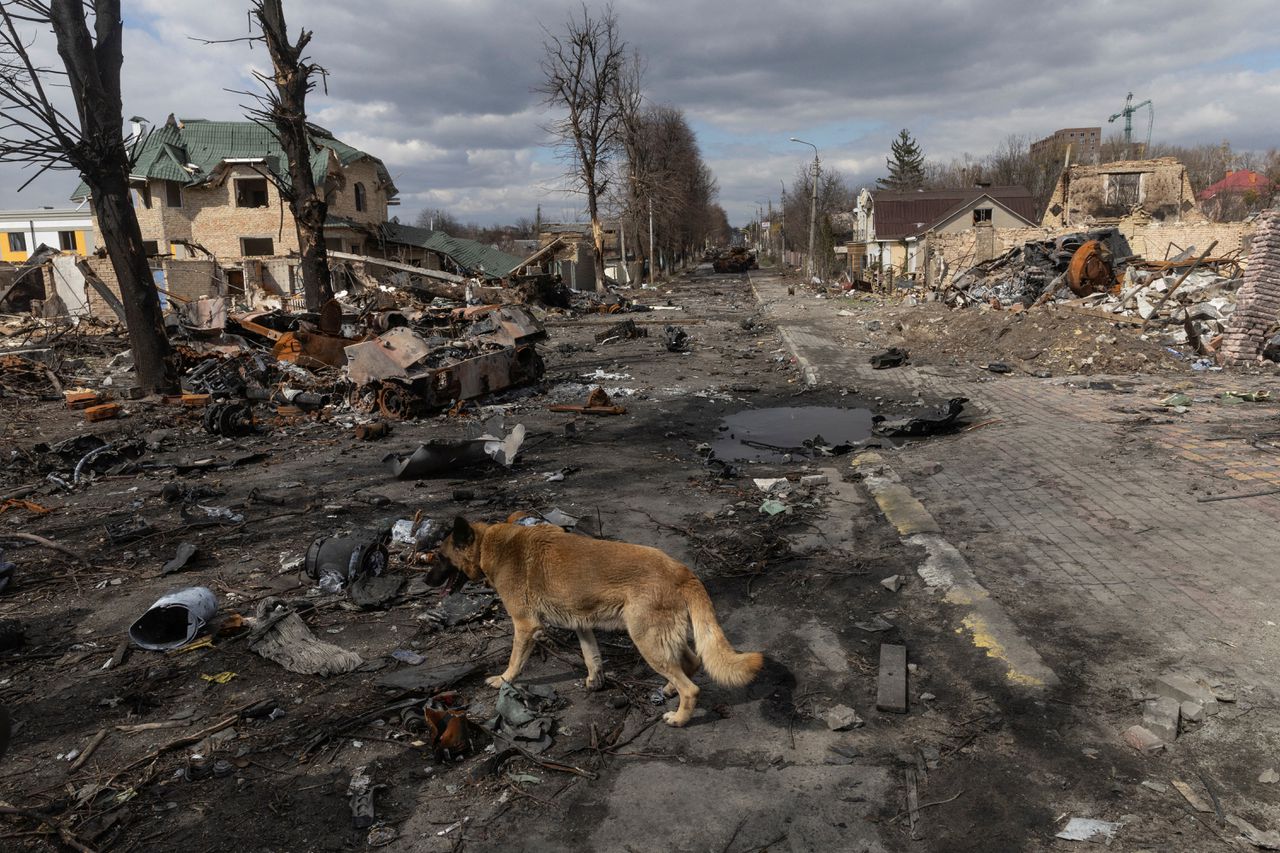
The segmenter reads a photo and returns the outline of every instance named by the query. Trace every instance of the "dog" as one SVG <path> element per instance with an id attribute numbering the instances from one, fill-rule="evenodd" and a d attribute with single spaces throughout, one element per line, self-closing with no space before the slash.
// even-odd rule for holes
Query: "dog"
<path id="1" fill-rule="evenodd" d="M 706 588 L 686 566 L 656 548 L 574 535 L 554 525 L 525 526 L 512 523 L 472 523 L 459 516 L 438 551 L 441 559 L 473 581 L 484 579 L 494 588 L 513 622 L 515 637 L 507 670 L 486 680 L 494 689 L 517 678 L 532 651 L 536 631 L 544 625 L 575 629 L 587 669 L 586 687 L 593 690 L 604 687 L 603 664 L 593 629 L 626 629 L 648 665 L 667 680 L 662 692 L 668 696 L 679 694 L 679 708 L 664 715 L 665 722 L 678 728 L 690 722 L 700 689 L 689 678 L 704 666 L 715 683 L 738 688 L 751 682 L 764 664 L 761 652 L 737 653 L 723 634 Z M 691 625 L 695 649 L 688 644 Z"/>

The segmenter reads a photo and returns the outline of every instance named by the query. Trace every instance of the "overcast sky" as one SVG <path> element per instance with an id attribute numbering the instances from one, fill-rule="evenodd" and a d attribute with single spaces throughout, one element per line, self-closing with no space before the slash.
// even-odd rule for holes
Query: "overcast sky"
<path id="1" fill-rule="evenodd" d="M 1154 140 L 1175 143 L 1231 141 L 1238 150 L 1280 146 L 1280 4 L 1272 0 L 1036 3 L 941 0 L 827 4 L 789 0 L 630 0 L 615 4 L 623 36 L 647 57 L 647 96 L 685 110 L 720 185 L 720 199 L 735 224 L 746 223 L 759 203 L 779 200 L 780 179 L 789 182 L 812 149 L 787 141 L 793 135 L 818 144 L 825 164 L 835 165 L 856 185 L 882 176 L 889 141 L 901 127 L 910 128 L 930 158 L 985 154 L 1011 133 L 1039 137 L 1060 127 L 1106 125 L 1129 91 L 1155 102 Z M 535 93 L 544 26 L 557 31 L 575 6 L 554 0 L 343 0 L 284 0 L 289 25 L 315 30 L 311 56 L 330 70 L 327 94 L 318 91 L 309 101 L 310 116 L 345 141 L 384 159 L 400 190 L 399 218 L 410 222 L 423 207 L 442 207 L 462 220 L 487 224 L 532 215 L 541 202 L 545 219 L 580 217 L 580 199 L 562 193 L 561 166 L 551 157 L 541 125 L 549 118 Z M 245 98 L 227 91 L 253 87 L 250 70 L 267 62 L 265 51 L 242 43 L 206 46 L 189 38 L 229 39 L 247 34 L 246 0 L 125 0 L 125 116 L 239 118 Z M 0 165 L 0 208 L 63 206 L 75 180 L 65 175 L 42 177 L 18 195 L 23 173 Z M 1145 136 L 1145 112 L 1135 122 Z"/>

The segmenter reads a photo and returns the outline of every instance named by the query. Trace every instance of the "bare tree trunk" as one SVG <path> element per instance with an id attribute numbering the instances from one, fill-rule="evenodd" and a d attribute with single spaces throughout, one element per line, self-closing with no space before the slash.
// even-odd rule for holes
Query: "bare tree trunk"
<path id="1" fill-rule="evenodd" d="M 122 135 L 123 124 L 119 74 L 123 62 L 120 0 L 93 0 L 95 40 L 90 34 L 83 4 L 77 0 L 53 0 L 48 11 L 79 117 L 80 135 L 73 143 L 59 126 L 55 134 L 61 139 L 67 160 L 81 171 L 91 193 L 92 203 L 121 292 L 135 368 L 141 386 L 155 392 L 168 393 L 179 389 L 177 365 L 165 332 L 159 299 L 142 243 L 140 228 L 128 193 L 129 158 Z"/>
<path id="2" fill-rule="evenodd" d="M 131 203 L 127 181 L 122 174 L 119 180 L 89 181 L 92 208 L 104 237 L 104 243 L 121 292 L 135 369 L 140 386 L 159 393 L 171 393 L 178 389 L 178 366 L 165 331 L 160 302 L 143 245 L 141 231 Z"/>
<path id="3" fill-rule="evenodd" d="M 599 218 L 597 196 L 591 192 L 588 196 L 588 210 L 590 218 L 593 242 L 595 253 L 596 291 L 604 291 L 608 290 L 605 276 L 604 237 L 602 224 Z"/>
<path id="4" fill-rule="evenodd" d="M 272 59 L 274 75 L 270 82 L 260 77 L 269 88 L 274 85 L 274 93 L 268 92 L 261 117 L 271 122 L 288 161 L 289 185 L 285 189 L 278 180 L 277 187 L 288 201 L 295 223 L 298 238 L 306 306 L 313 311 L 334 297 L 324 235 L 324 227 L 327 216 L 327 204 L 317 188 L 312 170 L 312 156 L 315 149 L 307 123 L 305 104 L 306 95 L 313 87 L 312 74 L 323 69 L 303 59 L 302 53 L 312 37 L 311 31 L 302 30 L 296 44 L 289 41 L 281 0 L 258 0 L 254 11 Z"/>

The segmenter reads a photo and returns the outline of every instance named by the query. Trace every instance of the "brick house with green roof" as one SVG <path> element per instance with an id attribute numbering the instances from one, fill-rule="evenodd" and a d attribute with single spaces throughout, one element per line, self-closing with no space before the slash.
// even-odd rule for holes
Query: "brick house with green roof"
<path id="1" fill-rule="evenodd" d="M 131 176 L 132 194 L 144 241 L 153 255 L 168 255 L 178 258 L 211 256 L 228 271 L 228 281 L 233 287 L 242 280 L 243 258 L 285 257 L 298 251 L 296 227 L 287 204 L 268 175 L 288 180 L 287 160 L 270 129 L 251 121 L 213 121 L 202 119 L 176 119 L 171 115 L 165 124 L 141 135 Z M 331 248 L 359 253 L 365 250 L 368 228 L 376 228 L 388 220 L 388 207 L 397 204 L 397 189 L 382 161 L 321 132 L 313 137 L 319 148 L 311 163 L 317 186 L 324 188 L 334 226 L 326 229 L 326 242 Z M 78 201 L 88 194 L 83 183 L 72 197 Z"/>

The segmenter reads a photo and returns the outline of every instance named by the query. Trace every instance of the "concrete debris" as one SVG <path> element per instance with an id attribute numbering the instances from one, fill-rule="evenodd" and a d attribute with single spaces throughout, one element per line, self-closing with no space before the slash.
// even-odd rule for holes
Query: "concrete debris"
<path id="1" fill-rule="evenodd" d="M 1056 834 L 1056 838 L 1073 841 L 1098 841 L 1108 844 L 1113 840 L 1120 825 L 1119 823 L 1083 818 L 1071 818 L 1065 828 Z"/>
<path id="2" fill-rule="evenodd" d="M 1122 736 L 1126 743 L 1138 751 L 1146 753 L 1155 751 L 1165 747 L 1166 743 L 1156 735 L 1141 725 L 1134 725 L 1124 731 Z"/>
<path id="3" fill-rule="evenodd" d="M 1173 742 L 1179 734 L 1180 704 L 1178 700 L 1167 696 L 1161 696 L 1156 699 L 1145 702 L 1143 712 L 1143 726 L 1149 731 L 1167 743 Z"/>
<path id="4" fill-rule="evenodd" d="M 1211 689 L 1186 675 L 1178 673 L 1168 673 L 1155 680 L 1154 693 L 1180 701 L 1192 701 L 1201 705 L 1206 716 L 1213 716 L 1219 712 L 1218 702 Z"/>
<path id="5" fill-rule="evenodd" d="M 892 592 L 897 592 L 901 589 L 905 582 L 901 575 L 893 575 L 881 580 L 880 585 Z"/>
<path id="6" fill-rule="evenodd" d="M 1273 784 L 1280 781 L 1280 772 L 1278 772 L 1273 768 L 1268 768 L 1259 775 L 1258 780 L 1260 783 L 1267 784 Z"/>
<path id="7" fill-rule="evenodd" d="M 1280 833 L 1275 830 L 1262 831 L 1244 819 L 1234 815 L 1226 815 L 1225 820 L 1239 831 L 1242 837 L 1253 846 L 1265 850 L 1280 850 Z"/>
<path id="8" fill-rule="evenodd" d="M 861 726 L 864 722 L 854 709 L 840 703 L 823 713 L 822 718 L 830 731 L 846 731 Z"/>

